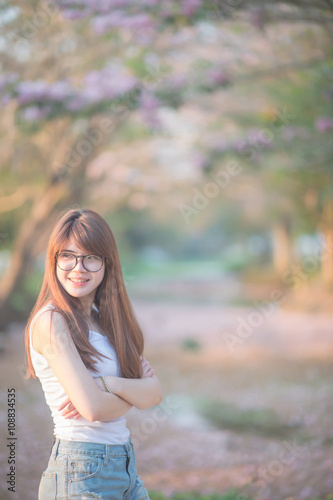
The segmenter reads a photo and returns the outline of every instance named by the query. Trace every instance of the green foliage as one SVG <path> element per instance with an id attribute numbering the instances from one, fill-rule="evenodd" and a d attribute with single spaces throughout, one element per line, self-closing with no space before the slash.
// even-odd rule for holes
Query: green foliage
<path id="1" fill-rule="evenodd" d="M 31 309 L 38 296 L 41 287 L 43 276 L 43 272 L 35 270 L 24 278 L 21 289 L 16 291 L 11 295 L 10 300 L 10 304 L 13 309 L 18 313 L 23 316 L 27 314 Z"/>
<path id="2" fill-rule="evenodd" d="M 196 401 L 196 406 L 200 414 L 216 427 L 220 428 L 233 430 L 239 432 L 252 433 L 265 436 L 282 436 L 287 435 L 290 431 L 294 431 L 300 426 L 295 424 L 292 425 L 283 421 L 272 409 L 261 408 L 240 409 L 232 404 L 203 398 Z"/>
<path id="3" fill-rule="evenodd" d="M 184 350 L 196 352 L 200 350 L 201 348 L 201 344 L 196 340 L 192 338 L 188 338 L 184 339 L 181 345 Z"/>

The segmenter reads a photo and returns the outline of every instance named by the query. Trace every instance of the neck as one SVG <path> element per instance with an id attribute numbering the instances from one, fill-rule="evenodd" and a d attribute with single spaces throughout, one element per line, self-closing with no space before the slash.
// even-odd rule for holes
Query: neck
<path id="1" fill-rule="evenodd" d="M 92 297 L 86 296 L 88 297 L 83 297 L 79 299 L 83 311 L 87 317 L 91 318 L 92 304 L 93 306 L 94 297 Z"/>

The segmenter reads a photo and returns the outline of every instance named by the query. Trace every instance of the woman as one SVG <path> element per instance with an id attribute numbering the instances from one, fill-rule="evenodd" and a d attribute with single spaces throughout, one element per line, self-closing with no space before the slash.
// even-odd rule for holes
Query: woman
<path id="1" fill-rule="evenodd" d="M 38 493 L 39 500 L 58 499 L 149 499 L 148 494 L 136 472 L 135 455 L 124 415 L 134 406 L 143 410 L 161 402 L 162 392 L 161 386 L 150 365 L 143 357 L 143 335 L 132 308 L 124 284 L 118 252 L 113 234 L 105 220 L 94 211 L 73 209 L 65 212 L 56 225 L 51 235 L 47 252 L 45 276 L 40 293 L 27 325 L 25 340 L 28 362 L 27 379 L 31 376 L 39 378 L 54 421 L 54 441 L 47 469 L 43 472 Z"/>

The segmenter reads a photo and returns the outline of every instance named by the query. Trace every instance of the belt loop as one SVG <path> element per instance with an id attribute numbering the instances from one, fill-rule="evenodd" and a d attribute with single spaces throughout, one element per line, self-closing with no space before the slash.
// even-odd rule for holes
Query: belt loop
<path id="1" fill-rule="evenodd" d="M 104 464 L 102 465 L 107 466 L 109 458 L 110 452 L 110 446 L 112 446 L 107 444 L 105 445 L 106 449 L 105 451 Z"/>
<path id="2" fill-rule="evenodd" d="M 133 451 L 133 447 L 131 439 L 129 439 L 129 440 L 126 444 L 125 442 L 125 447 L 127 454 L 129 454 Z"/>
<path id="3" fill-rule="evenodd" d="M 60 444 L 60 440 L 59 438 L 55 438 L 54 441 L 52 448 L 51 455 L 51 459 L 54 460 L 55 460 L 58 453 L 58 449 Z"/>

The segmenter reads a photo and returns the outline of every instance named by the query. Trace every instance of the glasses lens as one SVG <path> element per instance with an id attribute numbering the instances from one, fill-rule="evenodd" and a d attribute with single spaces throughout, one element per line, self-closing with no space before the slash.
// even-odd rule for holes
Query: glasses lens
<path id="1" fill-rule="evenodd" d="M 58 256 L 57 262 L 59 268 L 65 271 L 66 271 L 70 270 L 74 268 L 76 263 L 76 257 L 71 254 L 70 254 L 63 253 Z"/>
<path id="2" fill-rule="evenodd" d="M 83 265 L 86 270 L 93 272 L 95 272 L 101 269 L 103 263 L 103 259 L 100 257 L 93 255 L 88 255 L 83 258 Z"/>

